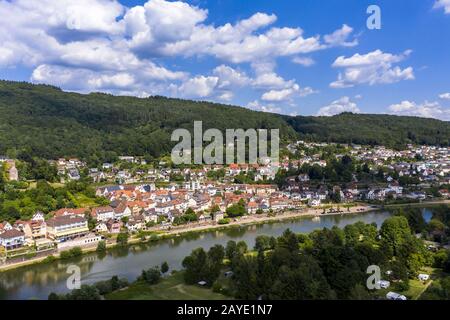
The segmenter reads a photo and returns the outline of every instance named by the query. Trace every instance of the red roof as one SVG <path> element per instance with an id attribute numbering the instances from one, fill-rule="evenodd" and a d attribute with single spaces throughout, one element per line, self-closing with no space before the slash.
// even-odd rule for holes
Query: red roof
<path id="1" fill-rule="evenodd" d="M 89 209 L 85 208 L 63 208 L 58 210 L 53 213 L 56 217 L 68 215 L 84 215 L 84 213 Z"/>

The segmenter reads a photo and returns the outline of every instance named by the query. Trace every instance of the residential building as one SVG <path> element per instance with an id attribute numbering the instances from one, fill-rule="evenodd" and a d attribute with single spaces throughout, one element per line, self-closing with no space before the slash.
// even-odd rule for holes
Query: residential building
<path id="1" fill-rule="evenodd" d="M 52 218 L 47 221 L 47 234 L 49 238 L 58 241 L 64 241 L 85 235 L 89 232 L 88 224 L 87 220 L 83 217 L 78 216 L 74 215 L 66 215 Z"/>

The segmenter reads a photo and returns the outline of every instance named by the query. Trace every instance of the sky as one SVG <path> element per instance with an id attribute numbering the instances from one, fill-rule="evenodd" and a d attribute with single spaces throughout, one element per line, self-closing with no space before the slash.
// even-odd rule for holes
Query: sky
<path id="1" fill-rule="evenodd" d="M 0 79 L 26 81 L 56 85 L 64 90 L 84 93 L 97 92 L 144 97 L 155 95 L 210 101 L 242 106 L 255 110 L 293 115 L 310 115 L 329 116 L 343 112 L 366 113 L 384 113 L 436 118 L 450 122 L 450 0 L 323 0 L 319 1 L 307 0 L 193 0 L 187 1 L 141 0 L 0 0 Z M 369 28 L 366 22 L 374 16 L 366 11 L 371 4 L 379 7 L 380 29 Z"/>

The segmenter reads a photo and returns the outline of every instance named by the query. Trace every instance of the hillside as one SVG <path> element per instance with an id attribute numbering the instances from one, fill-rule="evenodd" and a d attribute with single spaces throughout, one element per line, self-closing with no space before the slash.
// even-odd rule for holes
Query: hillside
<path id="1" fill-rule="evenodd" d="M 450 138 L 450 123 L 436 120 L 408 117 L 401 117 L 382 115 L 367 115 L 345 114 L 333 117 L 292 117 L 254 111 L 243 108 L 212 103 L 157 97 L 144 98 L 126 97 L 95 93 L 86 95 L 64 92 L 56 87 L 18 82 L 0 81 L 0 154 L 36 156 L 44 158 L 56 158 L 62 156 L 77 156 L 92 162 L 109 160 L 120 154 L 146 155 L 155 157 L 171 151 L 170 133 L 177 128 L 192 128 L 194 120 L 203 120 L 204 130 L 211 127 L 220 129 L 231 128 L 280 128 L 283 139 L 288 140 L 299 137 L 304 139 L 389 145 L 396 146 L 412 142 L 433 144 L 448 145 Z"/>

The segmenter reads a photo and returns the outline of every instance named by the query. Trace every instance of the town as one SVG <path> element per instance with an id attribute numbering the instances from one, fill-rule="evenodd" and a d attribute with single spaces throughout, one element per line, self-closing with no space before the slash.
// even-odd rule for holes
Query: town
<path id="1" fill-rule="evenodd" d="M 96 190 L 89 205 L 73 205 L 46 212 L 38 210 L 27 220 L 21 217 L 0 222 L 0 251 L 1 263 L 5 265 L 56 254 L 75 247 L 96 248 L 101 241 L 111 246 L 125 240 L 144 241 L 161 234 L 225 226 L 229 224 L 252 223 L 269 219 L 307 215 L 340 214 L 374 210 L 388 204 L 406 204 L 419 202 L 448 201 L 450 180 L 450 148 L 408 145 L 405 150 L 395 150 L 380 146 L 367 146 L 297 141 L 286 146 L 281 154 L 281 162 L 273 164 L 270 160 L 257 164 L 173 166 L 166 157 L 149 164 L 143 157 L 121 156 L 113 163 L 104 163 L 96 167 L 91 167 L 81 160 L 73 158 L 46 161 L 56 170 L 59 186 L 85 180 Z M 1 155 L 0 162 L 6 177 L 6 184 L 13 188 L 27 182 L 21 178 L 19 161 Z"/>

